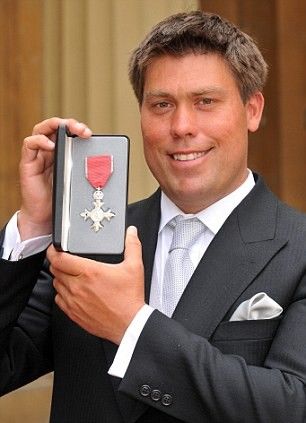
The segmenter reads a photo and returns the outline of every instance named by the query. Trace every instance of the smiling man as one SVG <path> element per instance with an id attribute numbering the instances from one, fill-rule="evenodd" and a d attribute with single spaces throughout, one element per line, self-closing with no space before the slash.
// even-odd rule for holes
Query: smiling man
<path id="1" fill-rule="evenodd" d="M 20 167 L 23 200 L 20 210 L 3 231 L 3 258 L 0 263 L 2 277 L 0 301 L 0 386 L 3 394 L 53 369 L 55 375 L 50 421 L 57 423 L 74 422 L 146 423 L 189 422 L 301 423 L 306 421 L 305 383 L 306 376 L 306 218 L 284 204 L 271 193 L 261 178 L 247 168 L 248 134 L 258 129 L 264 105 L 262 91 L 267 77 L 267 65 L 253 40 L 232 24 L 217 16 L 197 11 L 172 16 L 157 25 L 133 53 L 130 62 L 130 79 L 139 103 L 145 158 L 160 187 L 151 197 L 129 206 L 127 218 L 128 226 L 124 257 L 116 264 L 117 258 L 102 256 L 99 262 L 58 252 L 51 245 L 47 251 L 52 276 L 43 272 L 44 246 L 48 245 L 51 228 L 51 174 L 55 133 L 60 123 L 65 123 L 71 132 L 86 138 L 92 133 L 86 126 L 72 119 L 53 118 L 38 124 L 24 143 Z"/>
<path id="2" fill-rule="evenodd" d="M 244 103 L 239 92 L 238 85 L 226 61 L 217 53 L 188 53 L 181 57 L 166 55 L 153 59 L 146 71 L 141 108 L 141 124 L 144 142 L 144 150 L 147 163 L 165 194 L 185 213 L 197 213 L 234 191 L 247 179 L 248 130 L 253 132 L 258 128 L 263 108 L 264 101 L 261 92 L 254 92 Z"/>

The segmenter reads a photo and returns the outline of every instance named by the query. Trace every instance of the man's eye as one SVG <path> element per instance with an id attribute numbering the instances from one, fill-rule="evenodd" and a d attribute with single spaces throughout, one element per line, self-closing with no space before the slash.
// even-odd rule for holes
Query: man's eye
<path id="1" fill-rule="evenodd" d="M 152 111 L 159 114 L 168 112 L 171 108 L 171 103 L 170 103 L 166 101 L 159 101 L 151 104 Z"/>
<path id="2" fill-rule="evenodd" d="M 213 103 L 213 99 L 211 98 L 202 98 L 199 102 L 200 104 L 205 105 L 209 105 Z"/>
<path id="3" fill-rule="evenodd" d="M 156 103 L 155 106 L 158 108 L 167 108 L 169 105 L 169 103 L 165 102 L 158 102 L 160 103 Z"/>

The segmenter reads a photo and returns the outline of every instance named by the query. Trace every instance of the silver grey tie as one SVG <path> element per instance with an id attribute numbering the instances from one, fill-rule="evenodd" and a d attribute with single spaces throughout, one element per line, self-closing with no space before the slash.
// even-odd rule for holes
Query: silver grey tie
<path id="1" fill-rule="evenodd" d="M 163 286 L 162 303 L 162 307 L 163 313 L 170 317 L 176 307 L 179 300 L 189 281 L 194 269 L 189 253 L 189 248 L 193 245 L 204 230 L 205 226 L 198 218 L 193 218 L 185 219 L 181 216 L 177 216 L 169 222 L 168 225 L 174 228 L 173 237 L 167 260 L 165 265 Z"/>

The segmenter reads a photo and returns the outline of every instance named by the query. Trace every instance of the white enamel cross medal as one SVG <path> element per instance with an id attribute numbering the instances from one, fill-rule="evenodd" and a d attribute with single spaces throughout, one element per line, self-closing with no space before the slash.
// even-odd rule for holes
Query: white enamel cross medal
<path id="1" fill-rule="evenodd" d="M 110 209 L 106 210 L 103 209 L 104 202 L 102 201 L 104 196 L 102 189 L 105 186 L 113 171 L 113 156 L 93 156 L 85 158 L 85 170 L 86 178 L 95 189 L 93 196 L 94 200 L 93 202 L 94 208 L 91 210 L 84 209 L 86 210 L 79 215 L 86 221 L 89 217 L 92 222 L 91 228 L 97 233 L 104 226 L 102 222 L 105 218 L 108 221 L 116 215 Z"/>

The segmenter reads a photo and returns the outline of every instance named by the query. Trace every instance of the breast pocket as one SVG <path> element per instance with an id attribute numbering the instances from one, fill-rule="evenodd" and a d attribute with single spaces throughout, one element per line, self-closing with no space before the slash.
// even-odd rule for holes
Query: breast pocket
<path id="1" fill-rule="evenodd" d="M 218 348 L 223 354 L 234 354 L 243 357 L 249 365 L 262 366 L 269 351 L 273 339 L 280 322 L 282 318 L 277 318 L 275 319 L 239 321 L 227 321 L 220 324 L 216 330 L 210 341 L 212 345 Z"/>

